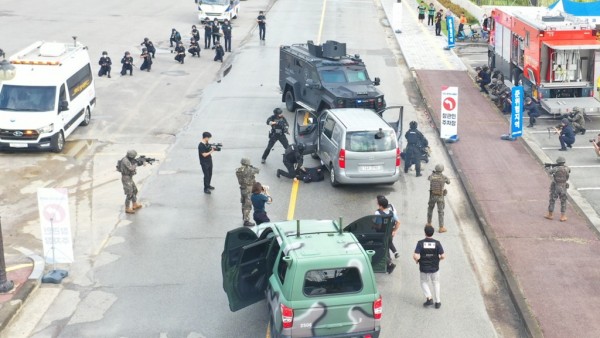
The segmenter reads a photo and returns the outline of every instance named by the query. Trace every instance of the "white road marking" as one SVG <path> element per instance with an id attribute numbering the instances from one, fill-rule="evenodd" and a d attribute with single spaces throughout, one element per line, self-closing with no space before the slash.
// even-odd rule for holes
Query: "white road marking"
<path id="1" fill-rule="evenodd" d="M 587 187 L 583 188 L 578 188 L 575 190 L 579 191 L 583 191 L 596 190 L 600 190 L 600 187 Z"/>

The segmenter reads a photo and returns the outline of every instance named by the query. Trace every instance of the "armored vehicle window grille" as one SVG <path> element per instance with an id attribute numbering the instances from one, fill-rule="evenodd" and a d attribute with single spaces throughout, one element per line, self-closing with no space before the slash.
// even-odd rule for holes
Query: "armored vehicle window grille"
<path id="1" fill-rule="evenodd" d="M 348 151 L 359 152 L 379 152 L 392 150 L 396 148 L 395 141 L 395 136 L 393 131 L 388 130 L 383 132 L 383 137 L 377 137 L 377 131 L 366 131 L 348 132 L 346 136 L 346 145 L 345 149 Z"/>
<path id="2" fill-rule="evenodd" d="M 348 80 L 348 82 L 352 83 L 355 82 L 361 82 L 368 81 L 368 77 L 365 71 L 363 70 L 359 70 L 347 69 L 346 73 Z"/>
<path id="3" fill-rule="evenodd" d="M 322 79 L 324 83 L 350 83 L 365 82 L 369 81 L 369 79 L 366 71 L 362 69 L 356 69 L 346 68 L 344 69 L 326 69 L 320 70 L 320 74 Z"/>
<path id="4" fill-rule="evenodd" d="M 50 111 L 54 110 L 55 105 L 56 87 L 52 86 L 25 86 L 3 85 L 0 94 L 0 109 L 27 112 L 33 112 Z"/>
<path id="5" fill-rule="evenodd" d="M 329 269 L 311 270 L 306 273 L 303 288 L 303 292 L 307 297 L 326 295 L 350 293 L 355 293 L 361 291 L 363 286 L 360 271 L 355 267 L 349 267 L 347 268 L 335 268 Z"/>
<path id="6" fill-rule="evenodd" d="M 320 74 L 323 80 L 323 82 L 328 83 L 347 83 L 346 78 L 343 71 L 341 70 L 322 70 L 321 69 Z"/>

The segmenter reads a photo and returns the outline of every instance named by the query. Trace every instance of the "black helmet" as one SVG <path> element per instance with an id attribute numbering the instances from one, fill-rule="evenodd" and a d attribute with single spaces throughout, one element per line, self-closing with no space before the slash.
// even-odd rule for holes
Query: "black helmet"
<path id="1" fill-rule="evenodd" d="M 144 37 L 144 42 L 146 42 L 150 39 L 146 37 L 145 39 Z"/>
<path id="2" fill-rule="evenodd" d="M 298 143 L 297 146 L 298 151 L 301 153 L 303 153 L 305 149 L 305 145 L 302 143 Z"/>
<path id="3" fill-rule="evenodd" d="M 103 51 L 102 54 L 103 55 L 108 55 L 107 51 Z"/>
<path id="4" fill-rule="evenodd" d="M 143 47 L 145 48 L 142 48 L 142 52 L 147 52 L 147 48 Z"/>
<path id="5" fill-rule="evenodd" d="M 409 123 L 410 129 L 417 129 L 418 125 L 416 121 L 412 121 Z"/>
<path id="6" fill-rule="evenodd" d="M 525 100 L 526 103 L 528 104 L 532 102 L 532 98 L 530 97 L 526 97 Z"/>
<path id="7" fill-rule="evenodd" d="M 275 108 L 273 111 L 274 114 L 276 115 L 280 115 L 282 114 L 282 110 L 279 108 Z"/>

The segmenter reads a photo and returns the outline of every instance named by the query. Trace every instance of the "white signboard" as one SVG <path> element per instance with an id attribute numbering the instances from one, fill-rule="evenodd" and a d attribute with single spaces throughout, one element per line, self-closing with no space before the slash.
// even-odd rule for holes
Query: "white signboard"
<path id="1" fill-rule="evenodd" d="M 443 139 L 454 138 L 457 136 L 458 114 L 458 87 L 451 87 L 443 86 L 441 92 L 441 120 L 440 137 Z"/>
<path id="2" fill-rule="evenodd" d="M 47 263 L 51 264 L 56 263 L 72 263 L 74 259 L 72 242 L 68 196 L 68 190 L 65 188 L 38 188 L 38 202 L 44 255 Z"/>

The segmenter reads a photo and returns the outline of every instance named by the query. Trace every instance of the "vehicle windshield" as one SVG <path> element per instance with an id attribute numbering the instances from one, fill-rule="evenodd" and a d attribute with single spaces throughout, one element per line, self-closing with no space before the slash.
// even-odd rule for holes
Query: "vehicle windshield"
<path id="1" fill-rule="evenodd" d="M 344 69 L 337 69 L 321 70 L 320 75 L 324 83 L 348 83 L 363 82 L 368 81 L 368 75 L 364 69 L 355 69 L 348 68 Z"/>
<path id="2" fill-rule="evenodd" d="M 0 94 L 0 110 L 6 110 L 32 112 L 53 111 L 55 106 L 56 87 L 52 86 L 25 86 L 3 85 Z"/>
<path id="3" fill-rule="evenodd" d="M 231 0 L 201 0 L 201 3 L 199 4 L 216 5 L 229 5 L 230 1 Z"/>
<path id="4" fill-rule="evenodd" d="M 346 150 L 356 152 L 375 152 L 392 150 L 396 148 L 395 133 L 390 130 L 380 132 L 374 131 L 359 131 L 347 133 L 346 140 Z"/>

